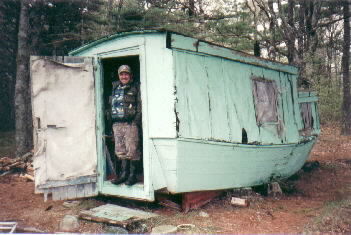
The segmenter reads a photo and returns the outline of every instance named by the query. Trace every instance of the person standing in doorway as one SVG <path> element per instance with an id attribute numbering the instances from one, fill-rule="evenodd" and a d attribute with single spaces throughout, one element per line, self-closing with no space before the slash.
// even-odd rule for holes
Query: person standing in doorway
<path id="1" fill-rule="evenodd" d="M 117 73 L 118 80 L 112 83 L 111 110 L 111 117 L 113 124 L 113 129 L 115 144 L 115 154 L 119 160 L 121 160 L 120 176 L 116 179 L 112 180 L 112 184 L 119 184 L 124 183 L 127 185 L 132 185 L 137 182 L 136 171 L 137 165 L 140 160 L 141 155 L 139 149 L 139 128 L 141 121 L 141 102 L 139 85 L 133 81 L 133 75 L 131 69 L 128 65 L 121 65 L 118 69 L 118 75 Z"/>

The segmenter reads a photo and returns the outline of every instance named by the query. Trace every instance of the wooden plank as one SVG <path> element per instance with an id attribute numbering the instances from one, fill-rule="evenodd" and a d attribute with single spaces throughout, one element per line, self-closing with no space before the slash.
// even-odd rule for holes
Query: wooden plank
<path id="1" fill-rule="evenodd" d="M 85 210 L 80 212 L 79 217 L 82 219 L 98 222 L 106 223 L 108 224 L 119 225 L 125 227 L 130 224 L 139 221 L 145 221 L 152 218 L 158 217 L 160 215 L 139 210 L 133 209 L 110 204 L 106 204 L 89 210 Z"/>
<path id="2" fill-rule="evenodd" d="M 46 195 L 50 193 L 52 193 L 52 200 L 56 201 L 57 200 L 62 200 L 80 198 L 95 196 L 96 196 L 97 192 L 96 187 L 96 183 L 87 183 L 89 184 L 72 185 L 50 188 L 45 189 L 45 193 Z M 45 202 L 48 199 L 46 198 Z"/>
<path id="3" fill-rule="evenodd" d="M 79 198 L 80 197 L 84 197 L 85 195 L 85 190 L 84 192 L 85 186 L 86 185 L 79 184 L 81 185 L 77 185 L 77 197 Z"/>
<path id="4" fill-rule="evenodd" d="M 57 191 L 59 195 L 60 200 L 65 200 L 67 197 L 67 187 L 59 187 Z"/>
<path id="5" fill-rule="evenodd" d="M 58 191 L 58 188 L 52 188 L 53 189 L 50 189 L 51 194 L 52 192 L 52 200 L 56 201 L 59 200 L 60 200 L 60 195 Z"/>
<path id="6" fill-rule="evenodd" d="M 72 179 L 70 179 L 59 181 L 46 181 L 46 183 L 38 186 L 39 189 L 42 189 L 55 187 L 59 187 L 73 185 L 84 184 L 91 183 L 95 183 L 97 180 L 97 176 L 95 175 L 91 176 L 83 176 Z"/>
<path id="7" fill-rule="evenodd" d="M 85 184 L 84 187 L 84 197 L 90 197 L 94 195 L 95 187 L 94 188 L 95 184 Z"/>
<path id="8" fill-rule="evenodd" d="M 77 192 L 76 194 L 77 186 L 75 185 L 73 185 L 67 188 L 67 199 L 75 199 L 77 196 Z"/>

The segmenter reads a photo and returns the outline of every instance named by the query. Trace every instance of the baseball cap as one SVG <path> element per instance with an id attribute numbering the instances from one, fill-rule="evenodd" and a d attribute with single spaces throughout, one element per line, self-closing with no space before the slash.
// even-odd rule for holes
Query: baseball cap
<path id="1" fill-rule="evenodd" d="M 131 74 L 131 68 L 127 65 L 121 65 L 118 69 L 118 74 L 119 74 L 123 72 L 127 72 L 127 73 Z"/>

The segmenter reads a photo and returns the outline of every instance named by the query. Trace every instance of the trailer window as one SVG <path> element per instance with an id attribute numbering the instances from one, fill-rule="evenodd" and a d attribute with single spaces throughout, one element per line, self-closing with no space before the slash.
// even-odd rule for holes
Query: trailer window
<path id="1" fill-rule="evenodd" d="M 256 116 L 256 120 L 259 125 L 266 123 L 274 123 L 278 122 L 277 107 L 277 90 L 275 81 L 255 77 L 253 80 L 253 93 L 255 105 Z"/>

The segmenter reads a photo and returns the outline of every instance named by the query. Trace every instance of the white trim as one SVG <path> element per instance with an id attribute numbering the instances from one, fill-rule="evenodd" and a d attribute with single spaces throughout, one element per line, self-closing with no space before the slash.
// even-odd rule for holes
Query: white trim
<path id="1" fill-rule="evenodd" d="M 151 155 L 149 151 L 149 138 L 148 115 L 147 88 L 146 67 L 145 38 L 143 38 L 142 44 L 135 46 L 127 48 L 100 53 L 99 52 L 98 57 L 102 59 L 111 58 L 123 57 L 130 56 L 139 56 L 140 76 L 140 88 L 142 104 L 142 114 L 143 142 L 143 158 L 144 180 L 144 186 L 140 188 L 140 185 L 126 186 L 123 184 L 119 186 L 110 185 L 112 184 L 107 181 L 103 181 L 99 188 L 102 194 L 114 195 L 119 196 L 138 199 L 142 199 L 150 201 L 154 201 L 154 191 L 152 187 L 151 172 Z"/>

